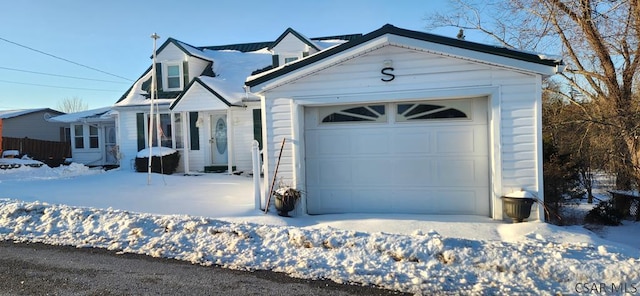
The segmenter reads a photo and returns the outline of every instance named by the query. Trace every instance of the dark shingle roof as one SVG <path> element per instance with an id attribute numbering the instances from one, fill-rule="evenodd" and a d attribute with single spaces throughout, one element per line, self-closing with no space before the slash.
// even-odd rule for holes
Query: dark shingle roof
<path id="1" fill-rule="evenodd" d="M 270 41 L 271 42 L 258 42 L 250 43 L 234 44 L 224 45 L 212 46 L 208 46 L 200 47 L 200 49 L 217 50 L 234 50 L 242 52 L 250 52 L 269 47 L 274 42 Z"/>

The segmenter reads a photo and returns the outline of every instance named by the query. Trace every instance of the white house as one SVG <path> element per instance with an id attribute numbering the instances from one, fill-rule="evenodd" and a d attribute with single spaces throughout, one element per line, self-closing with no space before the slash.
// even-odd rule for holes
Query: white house
<path id="1" fill-rule="evenodd" d="M 361 34 L 309 39 L 288 28 L 276 41 L 215 46 L 196 47 L 172 38 L 167 39 L 156 51 L 156 74 L 158 86 L 158 95 L 156 111 L 160 113 L 161 145 L 178 150 L 181 155 L 180 172 L 201 171 L 210 172 L 225 171 L 239 171 L 248 172 L 252 170 L 251 149 L 254 140 L 262 141 L 260 98 L 246 91 L 244 83 L 247 77 L 257 71 L 264 71 L 320 51 L 330 46 L 342 43 Z M 113 113 L 117 116 L 116 127 L 122 165 L 132 165 L 137 152 L 145 148 L 149 139 L 150 90 L 152 74 L 151 66 L 113 106 Z M 157 140 L 153 137 L 154 147 Z"/>
<path id="2" fill-rule="evenodd" d="M 315 214 L 361 212 L 481 215 L 503 220 L 501 196 L 522 189 L 533 193 L 543 201 L 541 126 L 541 95 L 543 78 L 554 74 L 563 62 L 535 54 L 408 30 L 386 25 L 381 28 L 354 40 L 316 53 L 248 78 L 246 85 L 261 98 L 266 183 L 272 180 L 283 137 L 285 142 L 276 180 L 297 187 L 304 192 L 299 213 Z M 544 219 L 542 207 L 533 208 L 532 217 Z"/>
<path id="3" fill-rule="evenodd" d="M 51 118 L 51 121 L 61 122 L 69 125 L 70 129 L 70 133 L 71 151 L 73 162 L 80 163 L 90 166 L 115 166 L 119 165 L 119 148 L 116 141 L 116 137 L 115 120 L 110 107 L 105 107 L 88 110 L 61 115 Z"/>

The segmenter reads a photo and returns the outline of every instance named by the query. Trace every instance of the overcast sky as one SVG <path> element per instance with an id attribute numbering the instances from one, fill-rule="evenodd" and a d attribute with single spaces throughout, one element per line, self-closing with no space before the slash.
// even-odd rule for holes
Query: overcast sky
<path id="1" fill-rule="evenodd" d="M 4 1 L 0 10 L 0 110 L 47 107 L 56 109 L 60 101 L 66 98 L 79 97 L 91 108 L 111 106 L 150 65 L 153 43 L 150 35 L 155 32 L 160 35 L 158 46 L 170 37 L 198 46 L 267 41 L 273 41 L 289 27 L 310 38 L 334 35 L 371 32 L 388 23 L 406 29 L 424 31 L 426 26 L 424 18 L 430 10 L 447 10 L 446 0 L 343 0 L 297 1 L 272 0 L 268 1 L 193 0 L 179 1 L 160 0 L 146 1 L 117 0 L 101 1 L 73 0 L 22 0 L 18 1 Z M 456 28 L 431 33 L 455 36 Z M 92 80 L 85 80 L 61 76 L 79 77 Z"/>

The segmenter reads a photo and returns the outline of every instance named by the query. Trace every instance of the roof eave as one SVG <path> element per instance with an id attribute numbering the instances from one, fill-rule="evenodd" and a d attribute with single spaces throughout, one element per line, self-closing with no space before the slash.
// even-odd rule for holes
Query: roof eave
<path id="1" fill-rule="evenodd" d="M 296 63 L 289 64 L 264 73 L 246 81 L 245 85 L 253 88 L 259 86 L 284 75 L 288 74 L 342 52 L 373 40 L 387 34 L 395 35 L 412 39 L 463 49 L 470 50 L 482 53 L 504 57 L 540 65 L 547 69 L 555 69 L 563 65 L 562 61 L 541 58 L 537 55 L 509 49 L 487 45 L 421 32 L 398 28 L 388 24 L 379 29 L 364 35 L 360 38 L 353 41 L 344 43 L 308 57 Z M 539 70 L 539 74 L 548 75 L 554 74 L 552 70 Z"/>

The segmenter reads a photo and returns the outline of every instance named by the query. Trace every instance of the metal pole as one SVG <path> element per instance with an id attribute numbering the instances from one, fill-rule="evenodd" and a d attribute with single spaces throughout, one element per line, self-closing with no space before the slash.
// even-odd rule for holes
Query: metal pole
<path id="1" fill-rule="evenodd" d="M 150 121 L 148 125 L 149 126 L 148 139 L 149 158 L 148 159 L 148 185 L 151 184 L 151 179 L 152 157 L 153 156 L 152 149 L 153 142 L 152 144 L 154 123 L 153 108 L 157 85 L 156 80 L 156 41 L 161 37 L 155 33 L 150 36 L 153 40 L 153 53 L 152 76 L 151 90 L 150 103 L 150 113 L 149 117 Z"/>

